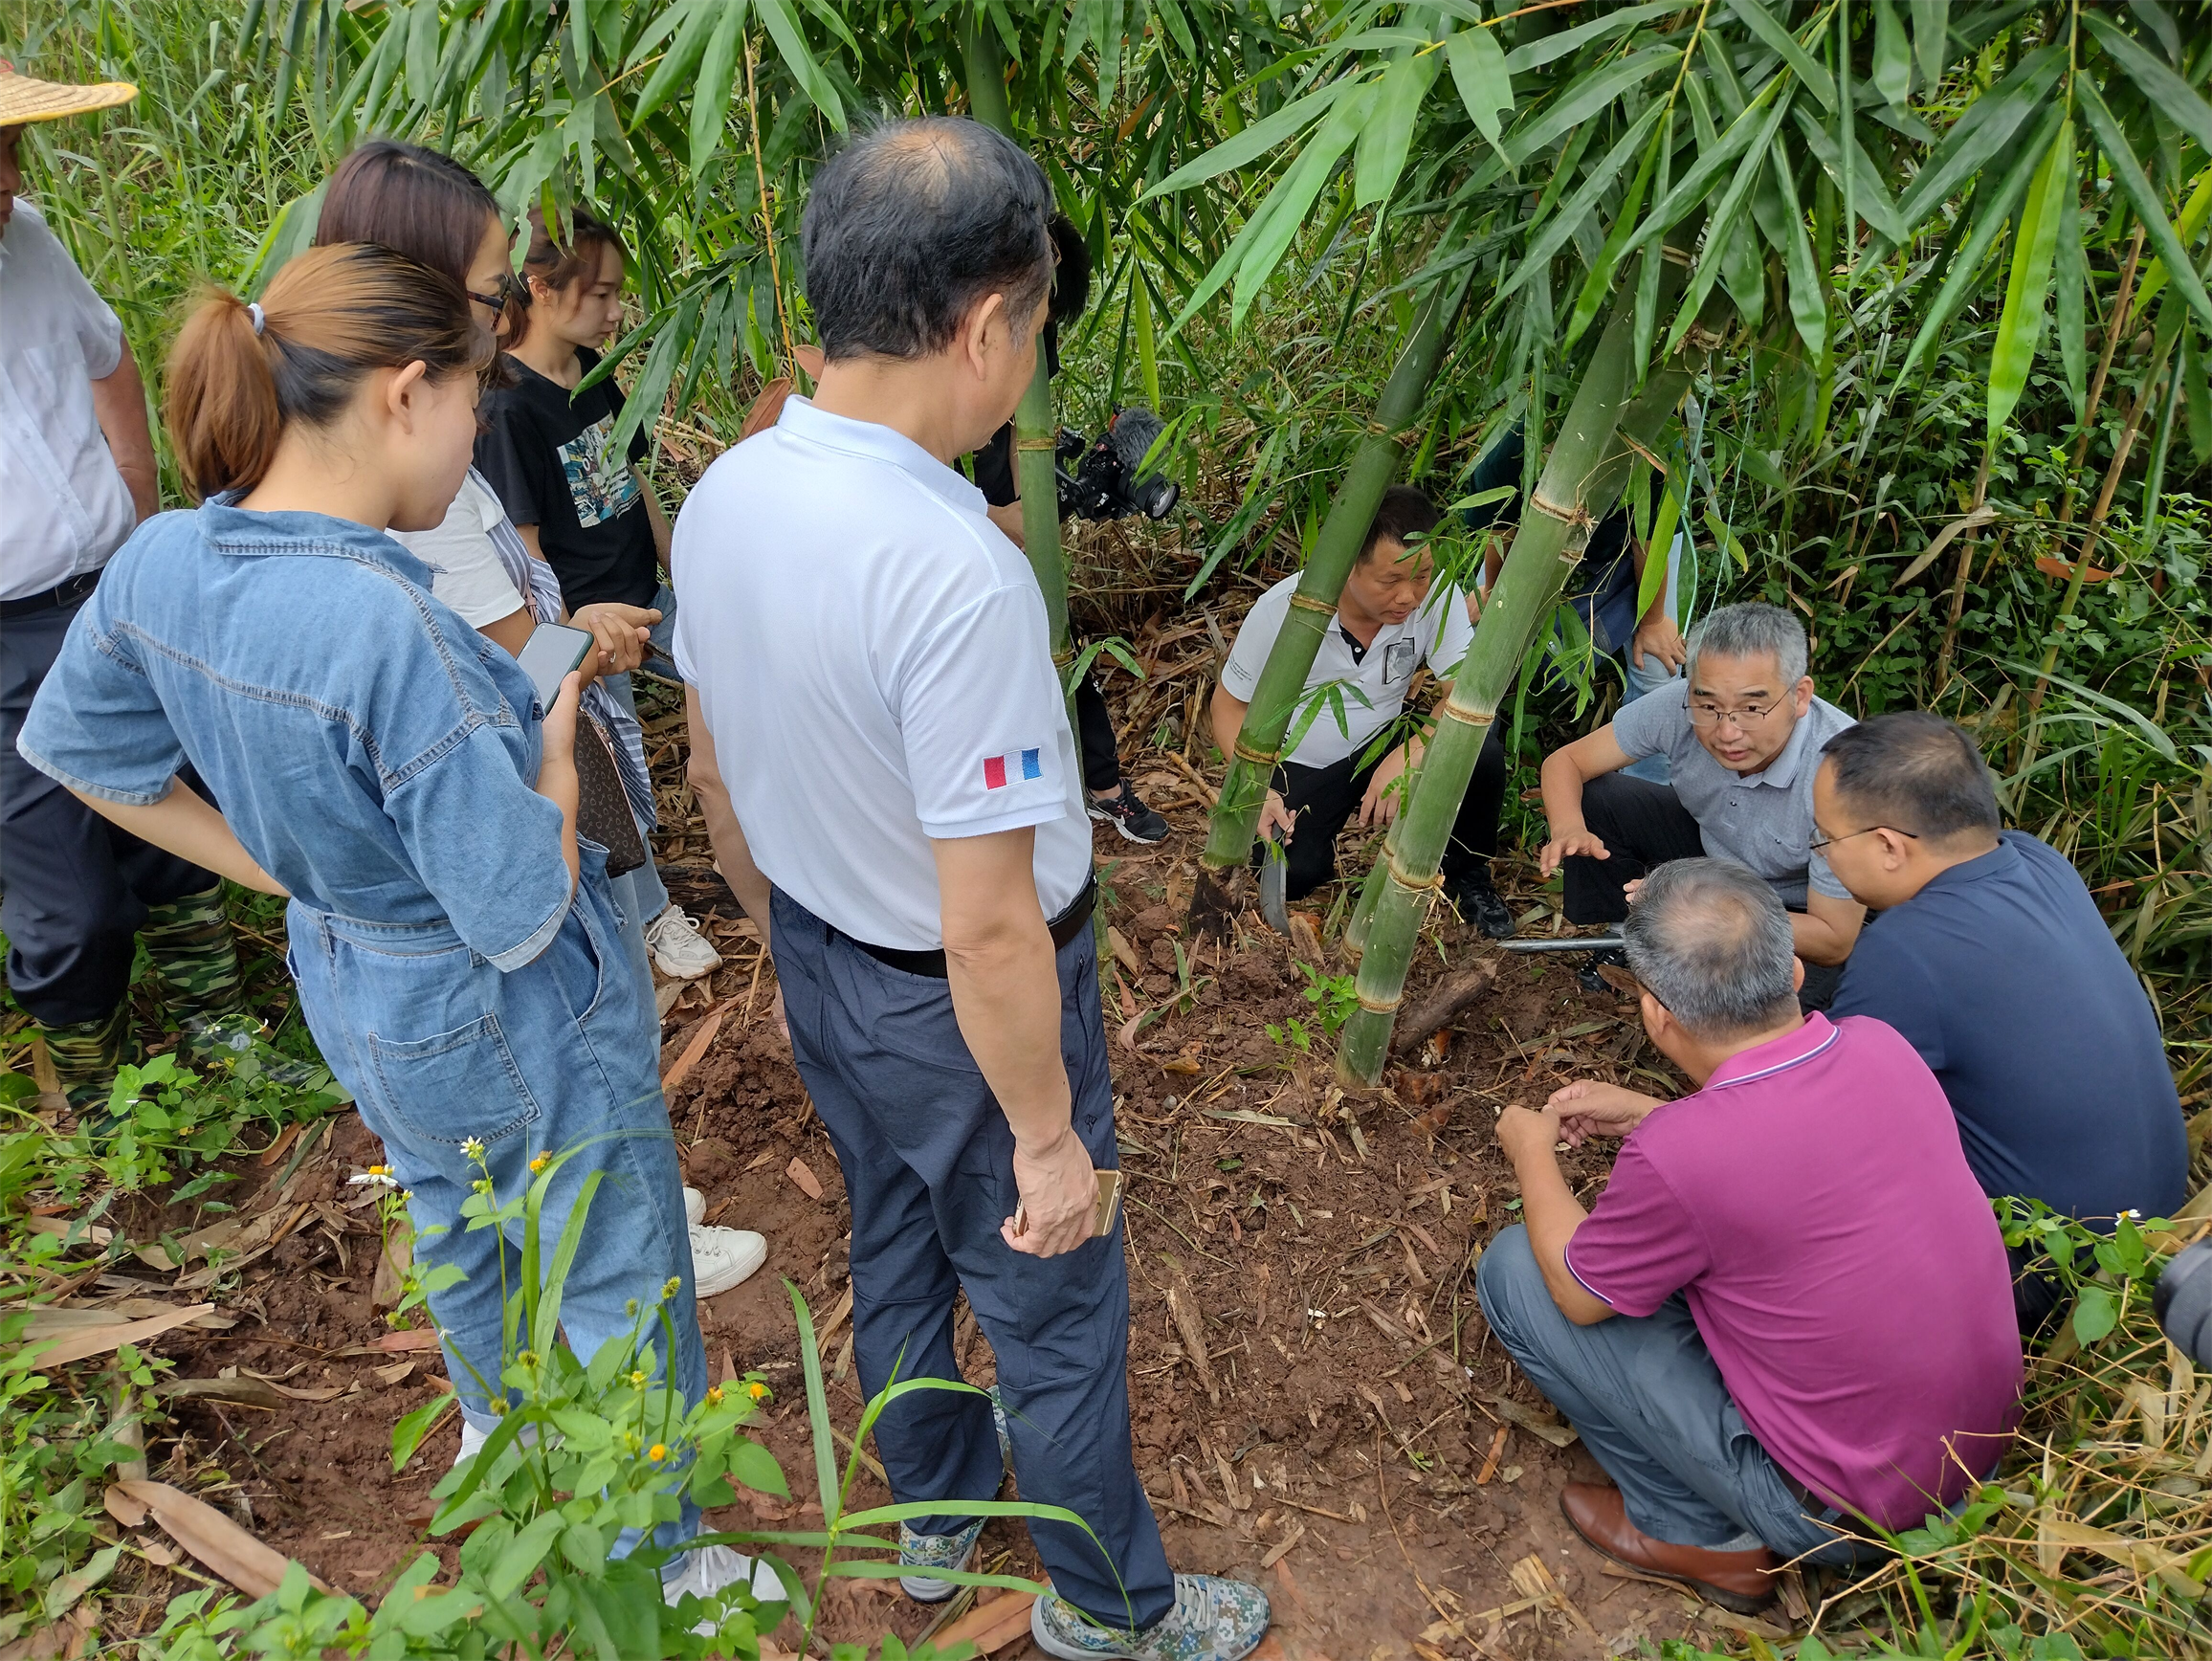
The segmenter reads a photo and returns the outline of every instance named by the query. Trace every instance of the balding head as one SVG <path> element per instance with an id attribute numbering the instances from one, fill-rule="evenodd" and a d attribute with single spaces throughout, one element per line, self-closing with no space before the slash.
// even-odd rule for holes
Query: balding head
<path id="1" fill-rule="evenodd" d="M 887 122 L 860 135 L 815 172 L 802 223 L 806 291 L 823 347 L 830 364 L 869 356 L 906 360 L 926 357 L 949 345 L 971 308 L 993 292 L 1004 296 L 1007 319 L 1025 327 L 1044 299 L 1051 278 L 1051 193 L 1041 168 L 1009 139 L 971 119 L 928 118 Z"/>
<path id="2" fill-rule="evenodd" d="M 1693 1037 L 1712 1044 L 1770 1030 L 1797 1016 L 1794 942 L 1787 912 L 1770 886 L 1742 866 L 1708 857 L 1663 863 L 1645 879 L 1624 927 L 1629 967 L 1652 997 Z"/>

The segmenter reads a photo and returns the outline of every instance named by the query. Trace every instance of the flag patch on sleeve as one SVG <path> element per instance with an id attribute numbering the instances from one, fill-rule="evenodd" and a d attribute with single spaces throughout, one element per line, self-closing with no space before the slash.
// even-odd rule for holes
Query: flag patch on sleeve
<path id="1" fill-rule="evenodd" d="M 983 764 L 984 787 L 991 790 L 1006 787 L 1010 782 L 1041 779 L 1041 751 L 1035 747 L 985 758 Z"/>

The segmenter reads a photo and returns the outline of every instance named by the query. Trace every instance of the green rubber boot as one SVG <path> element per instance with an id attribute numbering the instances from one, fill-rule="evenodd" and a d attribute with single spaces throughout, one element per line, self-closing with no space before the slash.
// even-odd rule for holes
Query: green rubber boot
<path id="1" fill-rule="evenodd" d="M 223 1066 L 247 1078 L 262 1076 L 286 1087 L 304 1091 L 326 1087 L 329 1075 L 321 1065 L 285 1054 L 266 1042 L 267 1027 L 248 1009 L 235 941 L 219 887 L 151 908 L 141 937 L 179 1012 L 180 1056 L 203 1071 Z"/>
<path id="2" fill-rule="evenodd" d="M 118 1072 L 131 1050 L 127 999 L 120 1002 L 107 1016 L 90 1021 L 40 1028 L 47 1051 L 68 1102 L 81 1116 L 103 1112 L 114 1089 Z"/>

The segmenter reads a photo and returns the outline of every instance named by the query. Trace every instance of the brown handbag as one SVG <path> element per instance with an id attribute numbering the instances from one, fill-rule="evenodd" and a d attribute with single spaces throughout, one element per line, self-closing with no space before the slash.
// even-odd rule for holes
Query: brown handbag
<path id="1" fill-rule="evenodd" d="M 606 870 L 609 877 L 622 875 L 647 863 L 648 852 L 629 802 L 609 735 L 588 711 L 580 710 L 576 727 L 575 764 L 579 786 L 577 833 L 608 850 Z"/>

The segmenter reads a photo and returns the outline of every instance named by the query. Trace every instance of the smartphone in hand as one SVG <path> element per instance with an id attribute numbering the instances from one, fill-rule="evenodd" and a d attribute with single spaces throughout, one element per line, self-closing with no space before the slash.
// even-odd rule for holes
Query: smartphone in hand
<path id="1" fill-rule="evenodd" d="M 562 682 L 568 674 L 580 667 L 596 644 L 596 637 L 588 631 L 559 624 L 539 623 L 518 656 L 519 666 L 529 675 L 542 707 L 549 710 L 558 698 Z"/>

